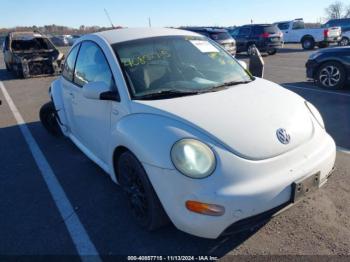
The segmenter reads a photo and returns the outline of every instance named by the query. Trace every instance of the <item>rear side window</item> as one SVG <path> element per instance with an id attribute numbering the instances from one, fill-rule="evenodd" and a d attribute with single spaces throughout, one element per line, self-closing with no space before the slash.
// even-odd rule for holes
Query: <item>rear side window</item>
<path id="1" fill-rule="evenodd" d="M 249 37 L 250 35 L 251 29 L 248 27 L 243 27 L 241 28 L 240 29 L 238 35 L 238 36 L 243 37 Z"/>
<path id="2" fill-rule="evenodd" d="M 293 28 L 291 29 L 296 30 L 301 29 L 305 29 L 305 25 L 303 21 L 295 21 L 293 24 Z"/>
<path id="3" fill-rule="evenodd" d="M 282 30 L 288 30 L 289 28 L 289 23 L 279 23 L 278 26 L 279 29 Z"/>
<path id="4" fill-rule="evenodd" d="M 79 46 L 81 45 L 78 45 L 74 47 L 69 54 L 65 62 L 64 67 L 62 74 L 67 80 L 72 81 L 73 81 L 74 68 L 76 59 L 79 50 Z"/>
<path id="5" fill-rule="evenodd" d="M 106 83 L 112 89 L 114 85 L 113 77 L 108 63 L 100 47 L 91 41 L 87 41 L 82 44 L 80 49 L 75 68 L 74 83 L 82 87 L 86 84 L 90 82 L 94 82 L 101 81 Z"/>

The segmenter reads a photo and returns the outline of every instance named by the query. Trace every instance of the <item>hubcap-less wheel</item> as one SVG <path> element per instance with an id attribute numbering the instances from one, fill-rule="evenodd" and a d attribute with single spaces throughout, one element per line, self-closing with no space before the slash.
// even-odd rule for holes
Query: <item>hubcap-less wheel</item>
<path id="1" fill-rule="evenodd" d="M 148 176 L 143 168 L 142 164 L 138 160 L 131 152 L 127 151 L 119 156 L 117 161 L 118 179 L 125 193 L 132 213 L 139 225 L 147 230 L 151 231 L 166 225 L 169 221 L 167 216 L 155 192 L 151 183 L 148 178 Z"/>
<path id="2" fill-rule="evenodd" d="M 134 216 L 137 220 L 142 226 L 146 226 L 147 222 L 148 210 L 148 206 L 146 194 L 141 180 L 137 173 L 137 169 L 135 167 L 131 162 L 127 160 L 120 168 L 123 184 L 123 189 L 127 196 L 130 207 Z"/>
<path id="3" fill-rule="evenodd" d="M 310 49 L 311 45 L 311 40 L 305 40 L 304 43 L 304 48 L 306 49 Z"/>
<path id="4" fill-rule="evenodd" d="M 324 67 L 321 71 L 319 77 L 319 81 L 326 87 L 330 87 L 330 88 L 334 87 L 338 85 L 341 79 L 341 74 L 339 68 L 335 67 L 337 66 L 329 65 L 331 66 Z"/>
<path id="5" fill-rule="evenodd" d="M 342 39 L 339 44 L 341 45 L 339 46 L 348 46 L 349 44 L 349 39 L 347 38 L 342 38 Z"/>

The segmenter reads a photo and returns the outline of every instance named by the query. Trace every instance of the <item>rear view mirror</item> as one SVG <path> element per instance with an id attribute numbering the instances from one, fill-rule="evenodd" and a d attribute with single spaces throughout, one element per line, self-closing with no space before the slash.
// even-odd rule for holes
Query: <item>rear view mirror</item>
<path id="1" fill-rule="evenodd" d="M 96 100 L 103 100 L 120 101 L 118 93 L 116 91 L 112 91 L 110 87 L 104 82 L 103 81 L 99 81 L 97 82 L 92 82 L 88 83 L 83 86 L 83 94 L 85 98 Z"/>

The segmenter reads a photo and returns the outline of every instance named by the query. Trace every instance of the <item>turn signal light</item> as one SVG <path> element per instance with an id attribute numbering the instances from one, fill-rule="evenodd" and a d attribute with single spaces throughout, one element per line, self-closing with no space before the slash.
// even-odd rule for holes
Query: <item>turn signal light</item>
<path id="1" fill-rule="evenodd" d="M 225 213 L 225 209 L 223 206 L 212 204 L 203 203 L 195 201 L 187 201 L 186 203 L 186 207 L 189 211 L 200 214 L 204 215 L 213 216 L 221 216 Z"/>

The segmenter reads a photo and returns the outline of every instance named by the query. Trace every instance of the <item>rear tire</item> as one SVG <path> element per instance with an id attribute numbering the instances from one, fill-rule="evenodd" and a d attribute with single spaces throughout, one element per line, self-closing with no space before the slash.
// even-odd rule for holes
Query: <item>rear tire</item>
<path id="1" fill-rule="evenodd" d="M 348 46 L 350 43 L 350 39 L 346 37 L 344 37 L 340 40 L 339 45 L 340 46 Z"/>
<path id="2" fill-rule="evenodd" d="M 313 38 L 311 37 L 306 37 L 302 40 L 301 45 L 302 43 L 302 48 L 305 50 L 313 50 L 315 46 L 315 42 Z"/>
<path id="3" fill-rule="evenodd" d="M 253 44 L 249 44 L 247 48 L 247 52 L 248 56 L 252 56 L 253 54 L 255 45 Z"/>
<path id="4" fill-rule="evenodd" d="M 120 156 L 117 160 L 117 169 L 119 181 L 128 200 L 128 203 L 134 217 L 139 225 L 143 228 L 149 231 L 153 231 L 164 226 L 170 222 L 164 210 L 142 165 L 134 155 L 131 152 L 127 151 L 120 155 Z"/>
<path id="5" fill-rule="evenodd" d="M 321 88 L 330 89 L 341 89 L 345 87 L 346 78 L 347 78 L 345 69 L 344 69 L 343 65 L 337 62 L 327 62 L 320 66 L 320 67 L 317 72 L 317 78 L 316 76 L 317 83 Z"/>
<path id="6" fill-rule="evenodd" d="M 57 113 L 54 105 L 53 102 L 51 102 L 44 104 L 41 108 L 39 113 L 40 119 L 42 124 L 49 133 L 54 136 L 58 137 L 63 135 L 57 119 Z"/>

